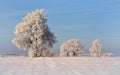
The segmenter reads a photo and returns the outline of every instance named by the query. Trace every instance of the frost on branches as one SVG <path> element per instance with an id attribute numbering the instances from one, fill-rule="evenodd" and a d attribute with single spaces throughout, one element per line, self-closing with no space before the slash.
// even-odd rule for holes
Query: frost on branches
<path id="1" fill-rule="evenodd" d="M 79 40 L 77 39 L 72 39 L 70 40 L 69 40 L 66 42 L 62 44 L 60 49 L 61 51 L 60 52 L 60 56 L 64 56 L 68 57 L 75 56 L 82 56 L 83 52 L 83 46 L 81 45 Z"/>
<path id="2" fill-rule="evenodd" d="M 24 17 L 22 22 L 18 24 L 17 25 L 15 29 L 16 38 L 15 38 L 11 41 L 19 48 L 21 48 L 25 50 L 29 50 L 29 56 L 35 57 L 46 56 L 51 56 L 53 54 L 51 48 L 52 48 L 54 43 L 56 43 L 56 36 L 55 38 L 54 33 L 52 33 L 46 23 L 47 21 L 47 19 L 45 15 L 45 11 L 42 9 L 40 10 L 36 10 Z"/>
<path id="3" fill-rule="evenodd" d="M 93 56 L 97 57 L 101 56 L 101 51 L 102 45 L 100 41 L 101 40 L 96 39 L 93 43 L 91 48 L 89 49 L 91 56 Z"/>

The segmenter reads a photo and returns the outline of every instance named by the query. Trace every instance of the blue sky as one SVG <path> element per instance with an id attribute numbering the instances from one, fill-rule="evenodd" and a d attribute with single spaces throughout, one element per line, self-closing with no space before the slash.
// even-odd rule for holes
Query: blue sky
<path id="1" fill-rule="evenodd" d="M 55 47 L 54 47 L 56 51 L 59 50 L 59 45 L 60 47 L 61 43 L 67 40 L 72 38 L 76 38 L 80 39 L 81 42 L 85 48 L 86 52 L 88 52 L 88 48 L 90 47 L 92 42 L 97 38 L 100 39 L 103 44 L 103 52 L 109 52 L 118 53 L 120 54 L 120 9 L 120 0 L 43 0 L 37 1 L 39 0 L 11 0 L 0 0 L 0 26 L 1 24 L 0 31 L 0 53 L 20 53 L 18 54 L 26 53 L 25 51 L 19 50 L 16 46 L 11 43 L 11 41 L 15 36 L 13 33 L 15 27 L 17 23 L 21 22 L 23 17 L 29 13 L 30 12 L 36 9 L 44 9 L 46 10 L 46 14 L 48 18 L 48 25 L 55 34 L 56 34 L 57 38 L 59 41 Z"/>

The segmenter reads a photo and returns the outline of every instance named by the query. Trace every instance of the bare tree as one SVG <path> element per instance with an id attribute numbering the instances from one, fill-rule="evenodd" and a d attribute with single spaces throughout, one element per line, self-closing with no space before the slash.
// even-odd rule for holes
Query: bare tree
<path id="1" fill-rule="evenodd" d="M 62 44 L 60 49 L 61 51 L 60 52 L 60 56 L 68 56 L 66 57 L 73 56 L 81 56 L 83 53 L 83 46 L 81 45 L 79 40 L 77 39 L 72 39 L 70 40 L 69 40 L 66 42 Z"/>
<path id="2" fill-rule="evenodd" d="M 21 48 L 25 50 L 29 50 L 29 56 L 35 57 L 44 56 L 51 56 L 51 52 L 50 54 L 51 49 L 56 42 L 56 36 L 55 38 L 54 33 L 52 33 L 46 23 L 47 21 L 47 19 L 45 15 L 45 11 L 43 9 L 39 10 L 38 9 L 34 11 L 33 12 L 28 14 L 28 15 L 24 17 L 22 22 L 18 24 L 17 25 L 15 29 L 16 38 L 15 38 L 11 41 L 19 48 Z M 46 54 L 43 54 L 44 53 Z"/>
<path id="3" fill-rule="evenodd" d="M 101 40 L 96 39 L 93 43 L 91 48 L 89 49 L 91 56 L 93 56 L 97 57 L 101 56 L 101 51 L 102 45 L 100 41 Z"/>

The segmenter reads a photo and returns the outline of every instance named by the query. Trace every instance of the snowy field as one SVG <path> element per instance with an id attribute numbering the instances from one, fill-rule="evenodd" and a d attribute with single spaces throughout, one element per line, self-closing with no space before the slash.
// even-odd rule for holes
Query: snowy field
<path id="1" fill-rule="evenodd" d="M 102 57 L 99 58 L 95 57 L 56 57 L 50 58 L 52 57 L 46 57 L 32 58 L 20 56 L 15 56 L 17 57 L 0 57 L 0 75 L 120 75 L 120 57 L 104 57 L 106 58 Z"/>

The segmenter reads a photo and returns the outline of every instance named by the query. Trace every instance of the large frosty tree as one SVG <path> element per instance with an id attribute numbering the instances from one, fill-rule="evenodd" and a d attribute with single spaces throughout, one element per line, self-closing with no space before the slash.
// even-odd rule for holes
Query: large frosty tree
<path id="1" fill-rule="evenodd" d="M 78 39 L 71 39 L 61 45 L 60 51 L 61 49 L 60 54 L 61 56 L 65 56 L 69 57 L 74 56 L 81 56 L 83 53 L 83 47 Z"/>
<path id="2" fill-rule="evenodd" d="M 91 48 L 89 49 L 91 56 L 97 56 L 95 57 L 101 56 L 101 51 L 102 45 L 100 41 L 101 40 L 96 39 L 93 43 Z"/>
<path id="3" fill-rule="evenodd" d="M 54 33 L 52 33 L 46 23 L 47 21 L 47 19 L 45 15 L 45 11 L 43 9 L 39 10 L 38 9 L 34 11 L 33 12 L 28 14 L 28 15 L 24 17 L 22 22 L 18 24 L 17 25 L 15 29 L 16 38 L 15 38 L 11 41 L 19 48 L 21 48 L 25 50 L 29 50 L 29 55 L 33 57 L 47 56 L 51 56 L 52 55 L 52 51 L 51 48 L 52 48 L 54 43 L 56 43 L 56 36 L 55 38 Z"/>

